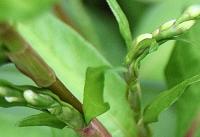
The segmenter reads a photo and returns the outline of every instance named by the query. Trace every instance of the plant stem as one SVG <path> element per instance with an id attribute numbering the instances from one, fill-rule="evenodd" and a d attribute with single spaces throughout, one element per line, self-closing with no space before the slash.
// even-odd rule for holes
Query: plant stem
<path id="1" fill-rule="evenodd" d="M 72 28 L 84 38 L 89 41 L 91 40 L 81 31 L 81 30 L 79 26 L 77 26 L 77 25 L 69 15 L 70 14 L 66 11 L 68 10 L 65 10 L 61 4 L 62 3 L 58 3 L 54 5 L 53 10 L 54 14 L 63 22 Z"/>
<path id="2" fill-rule="evenodd" d="M 132 109 L 133 109 L 134 113 L 134 117 L 137 123 L 138 119 L 139 120 L 141 113 L 141 91 L 140 84 L 138 80 L 137 71 L 136 73 L 134 69 L 133 69 L 131 65 L 129 66 L 128 67 L 128 72 L 126 74 L 127 87 L 127 98 Z"/>
<path id="3" fill-rule="evenodd" d="M 0 36 L 6 49 L 6 54 L 9 58 L 11 62 L 13 62 L 20 71 L 24 74 L 31 78 L 38 86 L 50 89 L 53 92 L 61 99 L 66 102 L 70 104 L 81 113 L 83 114 L 82 105 L 78 99 L 72 94 L 56 76 L 54 72 L 44 61 L 31 47 L 15 29 L 8 24 L 4 23 L 0 25 Z M 111 137 L 111 136 L 108 132 L 103 126 L 97 119 L 95 119 L 90 123 L 91 124 L 87 127 L 95 133 L 96 137 Z M 81 136 L 86 137 L 93 137 L 88 134 L 80 134 Z M 85 133 L 83 128 L 83 133 Z"/>
<path id="4" fill-rule="evenodd" d="M 5 44 L 5 48 L 7 49 L 6 53 L 9 58 L 16 66 L 20 71 L 35 81 L 37 85 L 41 87 L 48 88 L 54 92 L 56 94 L 62 99 L 73 106 L 74 107 L 79 111 L 82 112 L 82 109 L 81 104 L 72 94 L 60 81 L 56 76 L 55 73 L 44 61 L 18 33 L 11 27 L 2 35 L 1 35 Z"/>
<path id="5" fill-rule="evenodd" d="M 53 10 L 56 16 L 65 23 L 69 25 L 70 26 L 79 33 L 81 33 L 79 29 L 75 26 L 70 18 L 67 14 L 65 10 L 64 10 L 60 4 L 55 4 L 53 8 Z"/>
<path id="6" fill-rule="evenodd" d="M 111 137 L 111 136 L 107 130 L 105 128 L 97 119 L 93 119 L 91 123 L 86 127 L 79 131 L 79 134 L 83 137 Z"/>

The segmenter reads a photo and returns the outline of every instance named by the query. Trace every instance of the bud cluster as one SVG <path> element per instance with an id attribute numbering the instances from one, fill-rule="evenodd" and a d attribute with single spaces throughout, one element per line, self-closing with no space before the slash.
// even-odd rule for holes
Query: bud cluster
<path id="1" fill-rule="evenodd" d="M 184 33 L 190 29 L 197 21 L 200 17 L 200 5 L 193 5 L 195 6 L 191 6 L 185 10 L 181 16 L 176 20 L 174 19 L 167 22 L 163 24 L 157 29 L 151 33 L 143 34 L 139 36 L 134 40 L 133 45 L 134 45 L 130 50 L 126 57 L 126 64 L 130 65 L 129 66 L 134 63 L 134 64 L 139 62 L 148 54 L 152 51 L 158 48 L 160 44 L 161 44 L 169 40 L 171 40 L 180 35 Z M 134 66 L 138 66 L 136 65 L 131 65 Z M 138 68 L 133 68 L 136 69 Z"/>
<path id="2" fill-rule="evenodd" d="M 63 102 L 56 96 L 48 90 L 46 89 L 41 89 L 34 87 L 27 86 L 29 87 L 27 87 L 23 86 L 23 87 L 11 85 L 10 83 L 4 81 L 0 81 L 0 102 L 4 102 L 6 104 L 0 104 L 1 107 L 5 107 L 20 106 L 30 107 L 36 109 L 46 112 L 47 112 L 53 115 L 63 122 L 69 127 L 78 129 L 83 127 L 84 126 L 84 122 L 82 117 L 80 113 L 70 105 L 64 102 Z"/>

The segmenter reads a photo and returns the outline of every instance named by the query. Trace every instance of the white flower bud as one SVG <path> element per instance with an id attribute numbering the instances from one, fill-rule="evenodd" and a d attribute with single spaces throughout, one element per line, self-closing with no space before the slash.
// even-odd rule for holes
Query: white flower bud
<path id="1" fill-rule="evenodd" d="M 186 10 L 184 14 L 188 14 L 191 18 L 198 18 L 200 15 L 200 5 L 194 5 L 192 6 L 191 6 Z"/>
<path id="2" fill-rule="evenodd" d="M 24 93 L 24 97 L 27 102 L 33 105 L 38 105 L 37 99 L 38 97 L 38 95 L 31 90 L 25 90 Z"/>
<path id="3" fill-rule="evenodd" d="M 191 6 L 185 10 L 185 11 L 179 19 L 177 20 L 176 25 L 183 22 L 191 20 L 194 20 L 200 18 L 200 5 L 195 5 Z"/>
<path id="4" fill-rule="evenodd" d="M 172 20 L 171 20 L 167 22 L 160 26 L 160 28 L 159 28 L 161 32 L 169 29 L 175 24 L 176 20 L 174 19 Z"/>
<path id="5" fill-rule="evenodd" d="M 23 101 L 23 99 L 18 97 L 4 97 L 7 102 L 11 103 L 15 102 L 19 102 Z"/>
<path id="6" fill-rule="evenodd" d="M 57 102 L 50 96 L 43 94 L 38 94 L 31 90 L 25 90 L 24 93 L 24 97 L 27 102 L 32 105 L 38 107 L 43 108 L 47 108 L 57 104 Z"/>

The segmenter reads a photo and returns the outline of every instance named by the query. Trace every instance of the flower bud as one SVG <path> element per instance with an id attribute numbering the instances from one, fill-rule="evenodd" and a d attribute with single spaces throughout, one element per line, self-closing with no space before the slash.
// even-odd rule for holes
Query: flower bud
<path id="1" fill-rule="evenodd" d="M 14 88 L 7 87 L 1 86 L 0 87 L 0 96 L 5 97 L 3 96 L 11 97 L 9 96 L 16 97 L 20 97 L 18 98 L 22 97 L 22 95 L 20 91 Z"/>
<path id="2" fill-rule="evenodd" d="M 198 18 L 200 17 L 200 5 L 195 5 L 191 6 L 186 10 L 184 14 L 188 14 L 191 18 L 191 19 Z"/>
<path id="3" fill-rule="evenodd" d="M 181 23 L 185 21 L 194 20 L 200 18 L 200 5 L 194 5 L 189 7 L 188 7 L 183 14 L 177 21 L 176 24 L 177 24 Z"/>
<path id="4" fill-rule="evenodd" d="M 140 51 L 137 50 L 141 50 L 139 49 L 143 48 L 141 44 L 141 43 L 146 41 L 147 40 L 153 39 L 151 38 L 153 37 L 152 34 L 148 33 L 140 35 L 135 39 L 134 43 L 134 47 L 131 49 L 126 57 L 126 64 L 130 64 L 132 61 L 135 55 L 136 54 L 140 52 Z"/>
<path id="5" fill-rule="evenodd" d="M 141 42 L 146 39 L 151 39 L 152 38 L 152 34 L 148 33 L 144 33 L 146 34 L 139 35 L 136 39 L 136 46 Z"/>
<path id="6" fill-rule="evenodd" d="M 4 87 L 0 87 L 0 96 L 6 96 L 8 93 L 8 89 Z"/>
<path id="7" fill-rule="evenodd" d="M 156 30 L 152 32 L 152 36 L 155 37 L 156 37 L 160 34 L 160 30 L 158 29 L 156 29 Z"/>
<path id="8" fill-rule="evenodd" d="M 171 20 L 167 22 L 160 26 L 159 31 L 160 29 L 160 32 L 170 29 L 175 23 L 177 21 L 174 19 L 172 20 Z"/>
<path id="9" fill-rule="evenodd" d="M 196 22 L 195 20 L 189 20 L 191 21 L 187 21 L 182 23 L 177 26 L 177 34 L 180 34 L 185 32 L 191 28 Z"/>
<path id="10" fill-rule="evenodd" d="M 52 105 L 56 103 L 55 100 L 51 97 L 47 95 L 39 94 L 36 93 L 31 90 L 25 90 L 24 93 L 24 97 L 27 102 L 32 105 L 36 107 L 45 108 L 51 107 Z"/>
<path id="11" fill-rule="evenodd" d="M 196 21 L 193 20 L 187 21 L 174 26 L 171 28 L 165 31 L 158 33 L 160 34 L 155 37 L 154 38 L 158 41 L 165 39 L 169 39 L 184 33 L 188 30 L 194 25 Z"/>
<path id="12" fill-rule="evenodd" d="M 23 98 L 17 97 L 4 97 L 7 102 L 11 103 L 16 102 L 20 102 L 24 101 Z"/>

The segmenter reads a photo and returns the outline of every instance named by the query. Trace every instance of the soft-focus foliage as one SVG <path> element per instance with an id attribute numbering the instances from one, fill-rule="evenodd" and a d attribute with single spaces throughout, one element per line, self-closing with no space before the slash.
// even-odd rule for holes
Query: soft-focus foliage
<path id="1" fill-rule="evenodd" d="M 122 28 L 120 34 L 119 25 L 114 17 L 120 14 L 113 8 L 115 12 L 114 16 L 105 0 L 65 0 L 57 1 L 64 10 L 68 20 L 68 25 L 61 22 L 53 13 L 53 5 L 57 0 L 0 0 L 0 21 L 8 21 L 16 26 L 20 33 L 55 71 L 57 75 L 82 103 L 85 81 L 86 71 L 88 67 L 96 67 L 104 65 L 112 67 L 117 66 L 122 66 L 126 52 L 126 47 L 123 38 L 124 36 L 128 42 L 131 37 L 130 33 L 134 36 L 144 33 L 151 32 L 164 22 L 178 17 L 183 10 L 189 5 L 199 3 L 199 0 L 116 0 L 125 14 L 129 23 L 131 32 L 128 32 L 127 24 L 121 24 L 121 28 L 125 27 L 126 33 Z M 190 32 L 182 37 L 174 44 L 174 41 L 168 42 L 161 46 L 159 50 L 149 55 L 142 61 L 140 73 L 140 79 L 142 82 L 143 95 L 142 102 L 142 107 L 145 108 L 154 98 L 160 94 L 164 94 L 167 92 L 160 92 L 174 86 L 184 80 L 199 74 L 200 54 L 199 55 L 200 43 L 199 39 L 200 33 L 200 26 L 199 22 Z M 133 114 L 125 98 L 126 86 L 125 82 L 116 72 L 108 71 L 104 77 L 104 101 L 109 103 L 110 109 L 98 118 L 108 129 L 114 137 L 135 137 L 136 133 L 135 122 L 132 116 Z M 183 137 L 190 128 L 194 120 L 198 119 L 200 101 L 199 84 L 194 84 L 187 89 L 177 102 L 169 110 L 162 113 L 159 117 L 159 121 L 151 125 L 155 137 Z M 53 129 L 46 127 L 31 127 L 21 128 L 14 126 L 14 123 L 30 115 L 38 114 L 40 112 L 30 109 L 20 108 L 0 109 L 0 129 L 4 132 L 0 132 L 0 136 L 9 137 L 26 137 L 27 135 L 31 137 L 61 137 L 65 136 L 70 137 L 78 137 L 72 130 L 65 128 L 63 130 Z M 28 84 L 35 85 L 31 80 L 23 75 L 12 65 L 0 66 L 0 79 L 4 79 L 16 84 L 24 85 Z M 158 102 L 157 104 L 162 106 L 159 112 L 175 102 L 174 96 L 172 100 L 163 106 Z M 153 121 L 157 114 L 150 113 L 154 115 L 147 119 L 148 122 Z M 200 129 L 197 127 L 196 137 L 200 137 Z M 164 72 L 166 65 L 166 76 L 167 82 L 165 82 L 165 77 Z M 117 20 L 120 24 L 121 17 Z M 155 112 L 153 108 L 151 111 Z"/>
<path id="2" fill-rule="evenodd" d="M 57 1 L 55 0 L 28 0 L 30 1 L 22 0 L 1 0 L 0 3 L 0 21 L 8 21 L 6 20 L 12 21 L 21 20 L 25 18 L 31 18 L 29 17 L 34 16 L 40 14 L 46 10 L 50 8 L 51 5 Z"/>

